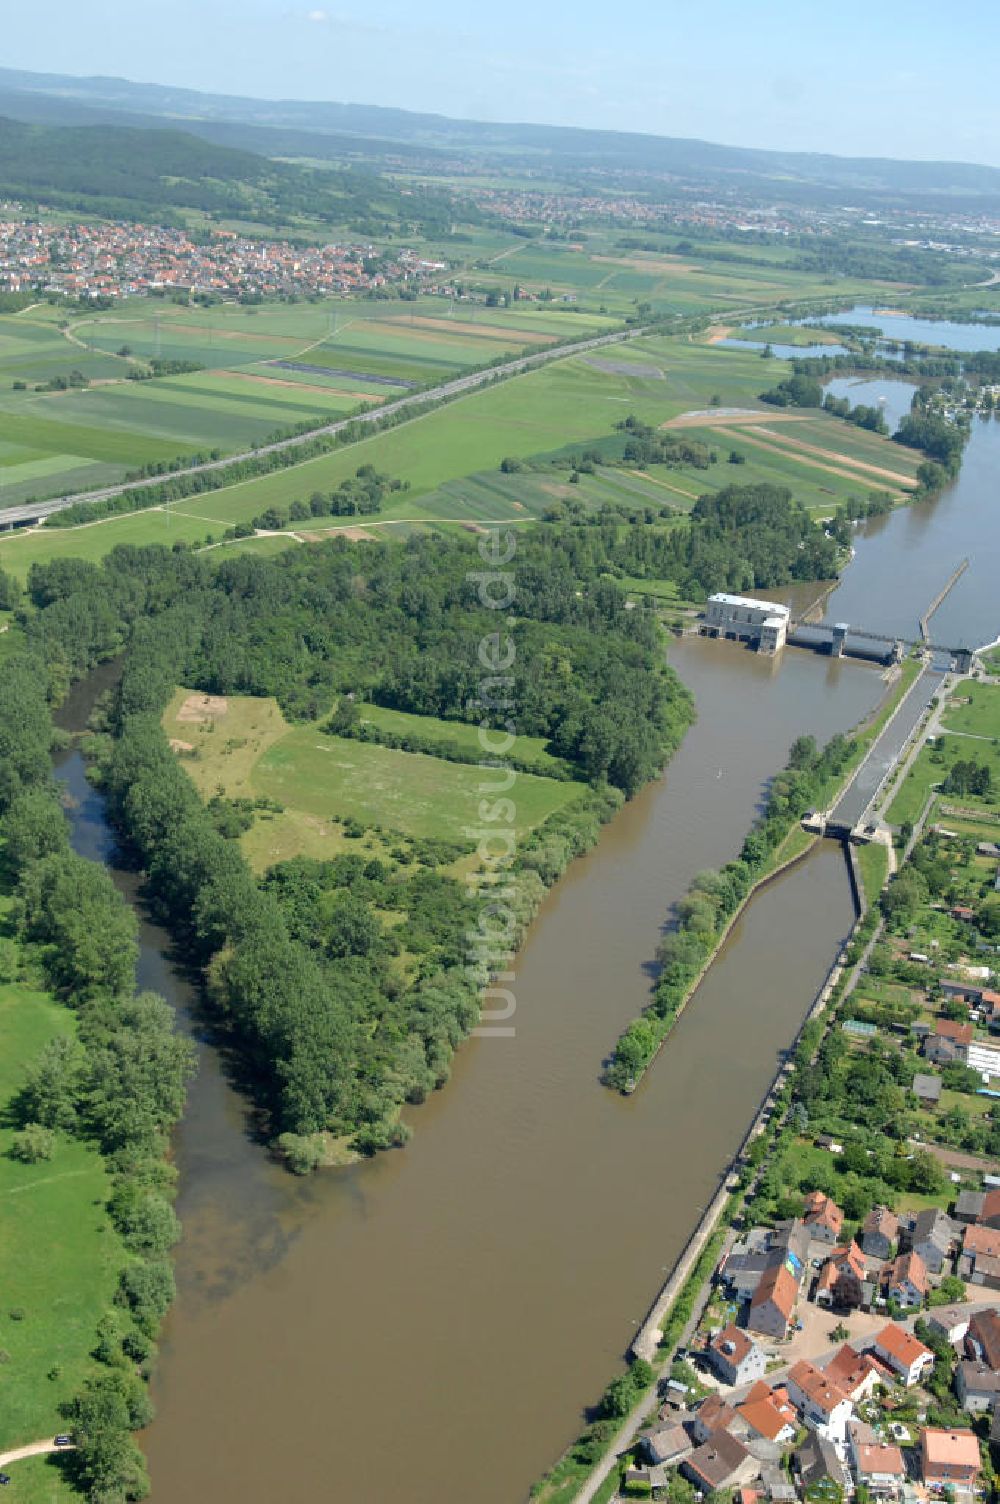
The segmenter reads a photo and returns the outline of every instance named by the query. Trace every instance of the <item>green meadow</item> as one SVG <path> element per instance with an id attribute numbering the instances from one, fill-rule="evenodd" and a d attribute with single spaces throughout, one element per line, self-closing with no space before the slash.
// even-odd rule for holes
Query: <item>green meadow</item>
<path id="1" fill-rule="evenodd" d="M 477 825 L 483 775 L 478 766 L 329 735 L 315 725 L 289 726 L 274 700 L 240 696 L 209 702 L 178 689 L 163 718 L 163 725 L 193 782 L 205 798 L 221 788 L 229 798 L 266 797 L 282 806 L 281 812 L 265 812 L 240 839 L 247 858 L 258 869 L 299 854 L 326 859 L 343 847 L 342 824 L 352 821 L 413 837 L 437 837 L 469 845 L 468 829 Z M 533 773 L 518 773 L 515 794 L 517 829 L 524 834 L 580 795 L 580 784 Z M 476 728 L 364 705 L 362 718 L 401 735 L 411 731 L 433 740 L 453 740 L 479 755 Z M 517 750 L 541 769 L 562 767 L 538 738 L 520 738 Z"/>
<path id="2" fill-rule="evenodd" d="M 103 1162 L 95 1149 L 78 1140 L 60 1137 L 53 1160 L 29 1166 L 9 1157 L 14 1132 L 9 1109 L 27 1069 L 50 1039 L 73 1032 L 73 1014 L 46 995 L 16 983 L 0 986 L 0 1228 L 0 1351 L 0 1451 L 52 1435 L 62 1426 L 59 1407 L 75 1393 L 88 1369 L 98 1321 L 111 1304 L 124 1254 L 103 1207 L 110 1189 Z M 37 1467 L 38 1487 L 49 1486 L 57 1476 L 51 1468 Z"/>
<path id="3" fill-rule="evenodd" d="M 252 783 L 259 792 L 322 820 L 353 818 L 365 824 L 378 824 L 416 837 L 436 837 L 461 842 L 469 841 L 468 830 L 477 827 L 483 773 L 477 767 L 322 734 L 312 727 L 295 728 L 266 751 L 253 771 Z M 542 823 L 548 816 L 580 796 L 578 785 L 520 773 L 516 785 L 516 828 L 523 833 Z"/>

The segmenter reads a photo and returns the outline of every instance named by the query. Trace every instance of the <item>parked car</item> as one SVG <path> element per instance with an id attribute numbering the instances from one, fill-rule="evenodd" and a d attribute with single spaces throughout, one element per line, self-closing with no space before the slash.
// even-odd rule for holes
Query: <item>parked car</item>
<path id="1" fill-rule="evenodd" d="M 55 1446 L 60 1447 L 72 1446 L 74 1444 L 72 1436 L 68 1434 L 60 1434 L 55 1436 L 54 1441 Z"/>
<path id="2" fill-rule="evenodd" d="M 0 1473 L 0 1485 L 5 1487 L 9 1485 L 11 1481 L 11 1476 L 5 1473 Z"/>

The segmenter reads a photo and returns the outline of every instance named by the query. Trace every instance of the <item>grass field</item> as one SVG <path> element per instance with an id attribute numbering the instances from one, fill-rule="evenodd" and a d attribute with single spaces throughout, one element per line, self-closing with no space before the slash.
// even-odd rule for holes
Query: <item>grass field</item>
<path id="1" fill-rule="evenodd" d="M 60 1138 L 53 1160 L 30 1166 L 14 1161 L 8 1153 L 14 1131 L 7 1108 L 24 1079 L 24 1072 L 51 1038 L 72 1032 L 73 1014 L 47 996 L 19 984 L 0 986 L 0 1261 L 0 1348 L 8 1355 L 0 1367 L 0 1450 L 49 1436 L 60 1429 L 59 1405 L 74 1394 L 88 1369 L 98 1321 L 110 1306 L 123 1258 L 122 1248 L 102 1206 L 110 1188 L 98 1151 L 77 1140 Z M 35 1465 L 34 1493 L 18 1492 L 15 1497 L 41 1500 L 60 1487 L 56 1470 Z M 52 1497 L 69 1497 L 58 1490 Z"/>
<path id="2" fill-rule="evenodd" d="M 869 906 L 875 904 L 888 875 L 888 850 L 879 843 L 871 842 L 857 848 L 858 861 L 866 900 Z"/>
<path id="3" fill-rule="evenodd" d="M 165 713 L 163 726 L 204 798 L 220 790 L 228 797 L 268 797 L 284 806 L 282 814 L 262 814 L 240 840 L 247 858 L 258 870 L 297 854 L 328 858 L 343 846 L 342 822 L 351 819 L 414 837 L 432 836 L 466 844 L 472 841 L 466 830 L 477 825 L 482 773 L 477 767 L 328 735 L 315 725 L 290 727 L 273 700 L 236 697 L 210 702 L 179 689 Z M 526 832 L 580 795 L 579 784 L 526 773 L 518 774 L 515 794 L 517 830 Z M 395 729 L 416 724 L 424 735 L 452 734 L 452 724 L 365 707 L 365 716 L 382 717 Z M 524 738 L 524 754 L 546 759 L 543 742 Z"/>
<path id="4" fill-rule="evenodd" d="M 994 686 L 973 682 L 962 684 L 959 692 L 953 695 L 941 723 L 949 730 L 991 740 L 1000 738 L 1000 689 Z M 973 744 L 969 749 L 970 756 L 980 756 L 981 749 Z M 959 703 L 965 700 L 969 703 Z"/>
<path id="5" fill-rule="evenodd" d="M 767 324 L 739 327 L 731 330 L 730 337 L 750 342 L 800 346 L 804 347 L 819 344 L 841 344 L 843 338 L 835 331 L 820 327 L 807 327 L 786 323 Z"/>

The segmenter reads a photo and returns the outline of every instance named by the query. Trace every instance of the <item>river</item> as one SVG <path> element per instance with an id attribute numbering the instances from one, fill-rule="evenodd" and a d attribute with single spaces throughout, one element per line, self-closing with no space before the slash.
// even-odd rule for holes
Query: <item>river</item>
<path id="1" fill-rule="evenodd" d="M 840 848 L 827 842 L 761 893 L 738 924 L 639 1092 L 624 1100 L 596 1084 L 600 1063 L 623 1023 L 648 1000 L 649 966 L 666 912 L 696 871 L 732 856 L 793 736 L 808 730 L 822 738 L 859 720 L 883 693 L 876 669 L 788 650 L 779 661 L 759 659 L 734 645 L 689 638 L 671 647 L 671 660 L 695 694 L 699 716 L 664 778 L 638 795 L 548 896 L 515 967 L 515 1037 L 474 1039 L 460 1050 L 449 1086 L 408 1116 L 416 1132 L 407 1150 L 301 1182 L 280 1171 L 248 1136 L 246 1104 L 227 1085 L 214 1050 L 200 1047 L 200 1070 L 176 1141 L 184 1235 L 177 1257 L 178 1300 L 166 1324 L 153 1391 L 159 1416 L 144 1438 L 157 1504 L 355 1501 L 371 1504 L 438 1504 L 442 1499 L 515 1504 L 581 1425 L 581 1407 L 597 1397 L 730 1158 L 854 916 Z M 974 535 L 996 547 L 998 522 L 991 510 L 1000 425 L 978 424 L 959 482 L 937 502 L 866 525 L 855 561 L 829 603 L 829 616 L 891 631 L 916 619 Z M 87 788 L 75 753 L 61 769 L 75 795 L 74 842 L 89 855 L 113 861 L 100 796 Z M 948 603 L 948 629 L 985 641 L 995 599 L 973 565 Z M 192 998 L 165 960 L 166 936 L 144 924 L 140 981 L 166 994 L 188 1019 Z M 124 892 L 134 897 L 134 878 L 118 873 Z"/>
<path id="2" fill-rule="evenodd" d="M 407 1149 L 342 1172 L 299 1182 L 274 1165 L 248 1135 L 245 1104 L 226 1084 L 215 1052 L 205 1046 L 177 1142 L 184 1237 L 177 1256 L 178 1301 L 166 1325 L 154 1393 L 160 1416 L 145 1438 L 157 1500 L 263 1501 L 476 1499 L 481 1504 L 516 1500 L 580 1425 L 580 1406 L 598 1395 L 662 1276 L 718 1181 L 853 916 L 841 851 L 828 844 L 765 893 L 741 922 L 641 1091 L 627 1101 L 598 1086 L 598 1066 L 622 1025 L 648 998 L 650 961 L 667 908 L 697 870 L 730 857 L 795 733 L 808 728 L 822 738 L 870 710 L 882 691 L 872 668 L 789 653 L 782 664 L 759 659 L 734 646 L 689 638 L 672 655 L 698 698 L 699 716 L 664 780 L 648 788 L 609 825 L 597 850 L 573 866 L 545 903 L 516 967 L 516 1036 L 472 1041 L 461 1050 L 449 1087 L 409 1115 L 417 1133 Z M 101 795 L 88 787 L 76 752 L 59 760 L 72 800 L 76 849 L 115 868 Z M 165 933 L 143 924 L 139 981 L 169 996 L 190 1025 L 191 994 L 169 966 Z M 64 706 L 63 724 L 79 726 L 92 696 L 111 676 L 103 671 Z M 136 897 L 132 873 L 115 872 L 126 897 Z"/>

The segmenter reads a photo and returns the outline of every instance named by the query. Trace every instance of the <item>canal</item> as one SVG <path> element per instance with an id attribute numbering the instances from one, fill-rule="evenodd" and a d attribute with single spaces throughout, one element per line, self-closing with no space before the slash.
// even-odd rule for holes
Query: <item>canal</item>
<path id="1" fill-rule="evenodd" d="M 732 857 L 793 737 L 808 730 L 821 739 L 862 719 L 884 692 L 875 668 L 788 651 L 779 662 L 758 659 L 733 645 L 694 638 L 673 645 L 670 658 L 697 698 L 698 718 L 670 767 L 607 827 L 596 850 L 574 864 L 546 900 L 515 967 L 515 1037 L 474 1039 L 460 1051 L 447 1089 L 407 1115 L 416 1133 L 407 1150 L 302 1182 L 285 1174 L 250 1140 L 246 1104 L 228 1085 L 215 1052 L 205 1047 L 177 1142 L 184 1237 L 177 1255 L 178 1300 L 166 1324 L 153 1392 L 159 1415 L 144 1439 L 158 1504 L 333 1500 L 417 1504 L 456 1499 L 515 1504 L 581 1425 L 581 1407 L 597 1397 L 734 1150 L 854 916 L 840 848 L 827 842 L 758 895 L 736 927 L 638 1094 L 625 1100 L 598 1086 L 599 1064 L 625 1021 L 648 1000 L 651 962 L 666 914 L 697 871 Z M 959 483 L 936 503 L 869 524 L 827 615 L 890 631 L 920 612 L 969 545 L 970 511 L 996 547 L 998 524 L 990 514 L 1000 426 L 978 425 Z M 88 789 L 75 753 L 60 768 L 74 797 L 74 841 L 90 856 L 115 861 L 99 795 Z M 976 559 L 948 603 L 952 630 L 978 641 L 997 634 Z M 166 959 L 167 936 L 144 924 L 140 982 L 167 995 L 187 1018 L 193 1001 Z M 134 877 L 118 872 L 124 892 L 134 898 Z M 86 708 L 83 699 L 67 708 L 68 724 Z"/>

